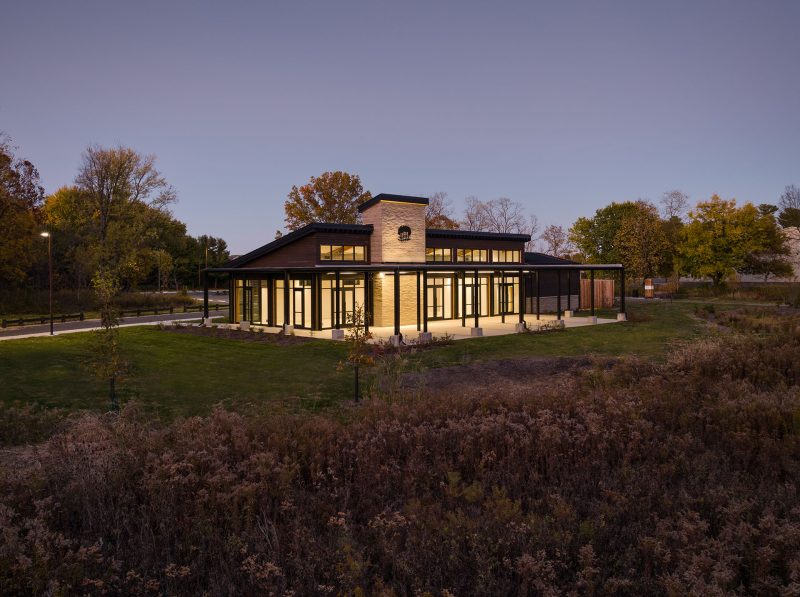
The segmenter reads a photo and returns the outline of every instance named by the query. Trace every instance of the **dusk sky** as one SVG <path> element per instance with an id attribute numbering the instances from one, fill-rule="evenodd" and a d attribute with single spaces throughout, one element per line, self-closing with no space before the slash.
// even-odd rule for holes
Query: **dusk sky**
<path id="1" fill-rule="evenodd" d="M 0 15 L 0 128 L 39 169 L 48 193 L 72 181 L 86 145 L 125 145 L 158 156 L 157 166 L 180 194 L 174 214 L 188 224 L 190 234 L 223 236 L 235 254 L 268 242 L 283 225 L 283 203 L 291 187 L 329 169 L 358 173 L 369 191 L 422 195 L 445 190 L 459 213 L 468 194 L 487 200 L 505 195 L 524 204 L 541 222 L 567 225 L 614 200 L 657 198 L 666 190 L 680 188 L 695 201 L 716 193 L 743 201 L 775 203 L 786 184 L 800 184 L 800 1 L 526 2 L 216 2 L 60 2 L 5 2 Z"/>

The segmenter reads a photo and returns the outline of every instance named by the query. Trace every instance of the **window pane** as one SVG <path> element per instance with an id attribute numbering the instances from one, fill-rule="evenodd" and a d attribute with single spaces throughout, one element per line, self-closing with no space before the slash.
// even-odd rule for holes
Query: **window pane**
<path id="1" fill-rule="evenodd" d="M 431 248 L 426 248 L 425 251 L 426 257 L 426 261 L 428 262 L 435 261 L 435 249 Z"/>
<path id="2" fill-rule="evenodd" d="M 366 251 L 365 250 L 365 246 L 361 245 L 355 247 L 355 260 L 358 261 L 365 261 L 366 257 L 365 256 Z"/>
<path id="3" fill-rule="evenodd" d="M 349 261 L 353 261 L 354 259 L 354 246 L 344 246 L 344 260 Z"/>
<path id="4" fill-rule="evenodd" d="M 344 247 L 340 245 L 332 245 L 332 255 L 331 259 L 334 261 L 343 261 Z"/>
<path id="5" fill-rule="evenodd" d="M 327 261 L 331 259 L 331 245 L 320 245 L 320 260 Z"/>

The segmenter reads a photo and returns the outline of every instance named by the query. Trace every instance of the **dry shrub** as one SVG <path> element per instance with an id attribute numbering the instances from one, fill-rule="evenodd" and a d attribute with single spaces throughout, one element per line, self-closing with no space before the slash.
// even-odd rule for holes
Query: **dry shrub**
<path id="1" fill-rule="evenodd" d="M 462 595 L 659 594 L 796 594 L 800 589 L 800 391 L 800 334 L 788 333 L 768 338 L 734 336 L 682 346 L 661 366 L 632 359 L 563 377 L 534 393 L 515 383 L 463 393 L 429 395 L 423 400 L 366 403 L 346 423 L 313 416 L 248 419 L 225 410 L 159 427 L 142 420 L 132 407 L 117 417 L 85 416 L 38 448 L 29 467 L 4 462 L 0 487 L 0 591 L 4 594 L 313 594 Z"/>

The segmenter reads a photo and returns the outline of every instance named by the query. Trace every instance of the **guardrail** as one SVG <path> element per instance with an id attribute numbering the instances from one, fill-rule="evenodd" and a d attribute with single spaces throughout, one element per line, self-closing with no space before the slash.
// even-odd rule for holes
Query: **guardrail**
<path id="1" fill-rule="evenodd" d="M 172 314 L 176 312 L 180 313 L 203 312 L 203 305 L 185 305 L 180 307 L 159 307 L 122 310 L 118 312 L 120 317 L 135 315 L 137 316 L 148 315 Z M 50 315 L 45 315 L 29 318 L 4 319 L 0 320 L 0 327 L 4 328 L 16 326 L 22 326 L 48 323 L 50 319 Z M 84 321 L 85 317 L 84 312 L 73 314 L 68 314 L 54 315 L 53 321 L 64 323 L 68 321 Z M 221 309 L 227 309 L 228 305 L 217 304 L 209 304 L 209 311 L 218 311 Z"/>
<path id="2" fill-rule="evenodd" d="M 50 315 L 44 315 L 31 318 L 4 319 L 0 320 L 0 327 L 5 328 L 15 326 L 21 326 L 37 324 L 43 324 L 48 323 L 50 319 Z M 77 321 L 84 321 L 84 313 L 81 312 L 76 314 L 68 314 L 54 315 L 53 320 L 58 322 Z"/>
<path id="3" fill-rule="evenodd" d="M 165 307 L 143 308 L 119 311 L 119 316 L 124 317 L 127 315 L 134 315 L 139 316 L 151 314 L 155 315 L 179 312 L 185 313 L 196 312 L 203 312 L 203 305 L 195 305 L 187 306 L 185 305 L 181 307 Z M 226 310 L 229 305 L 222 305 L 217 303 L 213 304 L 209 304 L 209 311 L 219 311 L 223 306 Z"/>

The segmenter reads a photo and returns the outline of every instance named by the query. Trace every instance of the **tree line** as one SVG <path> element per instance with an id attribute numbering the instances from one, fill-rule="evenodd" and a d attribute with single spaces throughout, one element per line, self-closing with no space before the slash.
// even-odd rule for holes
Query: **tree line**
<path id="1" fill-rule="evenodd" d="M 53 245 L 54 285 L 57 289 L 75 291 L 80 302 L 81 292 L 90 287 L 93 276 L 100 270 L 110 273 L 121 290 L 145 288 L 163 290 L 199 286 L 201 268 L 222 265 L 230 259 L 227 243 L 222 239 L 206 235 L 195 237 L 188 234 L 186 225 L 171 214 L 170 207 L 176 200 L 176 192 L 156 166 L 156 158 L 122 146 L 109 148 L 90 146 L 84 152 L 73 182 L 46 196 L 40 181 L 39 172 L 30 161 L 17 157 L 10 141 L 4 137 L 0 139 L 0 286 L 7 295 L 44 287 L 46 283 L 47 253 L 39 233 L 45 230 L 51 232 Z"/>
<path id="2" fill-rule="evenodd" d="M 426 227 L 433 228 L 528 234 L 532 237 L 525 249 L 585 263 L 621 263 L 631 279 L 661 276 L 677 278 L 682 275 L 711 280 L 715 286 L 721 285 L 734 273 L 771 277 L 789 277 L 793 275 L 789 233 L 800 239 L 800 189 L 790 184 L 775 204 L 737 204 L 735 199 L 726 200 L 715 194 L 708 201 L 700 201 L 690 210 L 690 197 L 678 189 L 665 192 L 660 200 L 660 209 L 649 200 L 614 202 L 597 210 L 593 216 L 578 218 L 569 229 L 553 224 L 546 226 L 539 235 L 539 220 L 518 202 L 506 197 L 483 201 L 473 196 L 466 197 L 460 217 L 445 191 L 431 194 L 426 211 Z M 291 231 L 314 221 L 355 223 L 359 221 L 358 205 L 372 196 L 364 190 L 358 175 L 342 172 L 326 172 L 291 190 L 285 203 L 286 225 Z"/>

